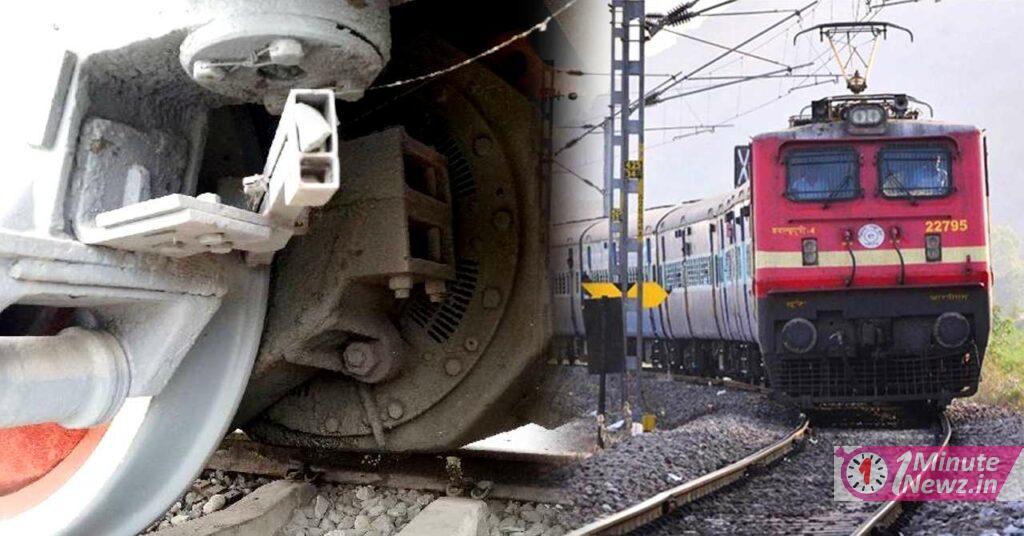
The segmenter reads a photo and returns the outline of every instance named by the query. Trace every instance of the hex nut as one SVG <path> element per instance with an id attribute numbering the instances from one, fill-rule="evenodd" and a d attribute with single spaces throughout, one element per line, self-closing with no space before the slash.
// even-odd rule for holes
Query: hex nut
<path id="1" fill-rule="evenodd" d="M 353 342 L 346 347 L 343 353 L 344 364 L 347 371 L 354 375 L 364 375 L 370 373 L 376 364 L 377 360 L 371 344 L 363 342 Z"/>

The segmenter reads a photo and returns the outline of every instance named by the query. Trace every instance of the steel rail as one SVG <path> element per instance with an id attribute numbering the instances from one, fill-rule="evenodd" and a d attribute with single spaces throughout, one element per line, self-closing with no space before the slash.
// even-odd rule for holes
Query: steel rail
<path id="1" fill-rule="evenodd" d="M 866 520 L 851 533 L 851 536 L 866 536 L 874 533 L 877 529 L 881 529 L 891 525 L 898 519 L 904 508 L 903 502 L 899 497 L 890 501 L 887 501 L 879 508 Z M 948 446 L 951 438 L 952 430 L 948 417 L 943 413 L 940 417 L 942 442 L 939 446 L 943 448 Z"/>
<path id="2" fill-rule="evenodd" d="M 570 532 L 568 536 L 617 535 L 625 534 L 664 516 L 686 504 L 713 493 L 732 483 L 741 480 L 752 467 L 769 465 L 791 451 L 802 440 L 808 429 L 809 419 L 803 415 L 800 425 L 783 439 L 736 462 L 683 484 L 660 493 L 624 510 L 603 518 Z"/>

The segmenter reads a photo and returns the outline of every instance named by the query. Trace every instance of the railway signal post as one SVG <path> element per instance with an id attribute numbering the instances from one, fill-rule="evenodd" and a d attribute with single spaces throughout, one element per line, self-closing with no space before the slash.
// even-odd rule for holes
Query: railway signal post
<path id="1" fill-rule="evenodd" d="M 609 221 L 609 277 L 618 284 L 621 295 L 626 296 L 630 285 L 629 256 L 635 255 L 636 262 L 635 279 L 643 281 L 643 245 L 640 239 L 643 229 L 642 187 L 643 167 L 644 107 L 642 96 L 644 92 L 644 50 L 646 13 L 644 0 L 613 0 L 611 4 L 611 66 L 609 117 L 605 124 L 605 214 Z M 626 368 L 622 378 L 621 400 L 624 416 L 629 423 L 640 410 L 639 404 L 632 401 L 631 392 L 639 394 L 640 370 L 643 352 L 642 288 L 637 300 L 622 299 L 622 326 L 628 326 L 628 308 L 633 305 L 636 309 L 637 333 L 635 351 L 630 355 L 627 337 L 628 329 L 623 331 Z M 631 199 L 636 196 L 637 239 L 630 238 L 629 215 L 631 208 Z"/>

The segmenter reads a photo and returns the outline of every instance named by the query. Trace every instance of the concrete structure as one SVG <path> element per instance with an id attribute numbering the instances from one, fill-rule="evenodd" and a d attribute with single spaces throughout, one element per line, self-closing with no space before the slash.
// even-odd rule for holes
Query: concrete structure
<path id="1" fill-rule="evenodd" d="M 448 497 L 442 497 L 431 503 L 400 532 L 397 536 L 486 536 L 487 532 L 486 522 L 488 511 L 486 503 L 480 500 Z"/>
<path id="2" fill-rule="evenodd" d="M 228 536 L 269 535 L 274 534 L 287 524 L 294 510 L 308 503 L 315 495 L 315 487 L 308 483 L 280 480 L 266 484 L 228 508 L 202 517 L 191 522 L 155 532 L 154 536 Z"/>

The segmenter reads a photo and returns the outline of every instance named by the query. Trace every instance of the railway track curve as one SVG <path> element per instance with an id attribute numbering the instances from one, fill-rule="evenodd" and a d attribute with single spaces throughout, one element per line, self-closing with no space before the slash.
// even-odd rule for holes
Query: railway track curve
<path id="1" fill-rule="evenodd" d="M 589 536 L 622 535 L 664 516 L 685 504 L 711 494 L 724 487 L 740 480 L 754 467 L 766 467 L 794 449 L 804 437 L 810 424 L 809 418 L 804 417 L 796 428 L 781 440 L 722 468 L 660 493 L 627 509 L 595 521 L 572 532 L 568 536 Z"/>
<path id="2" fill-rule="evenodd" d="M 774 443 L 729 465 L 657 494 L 628 508 L 597 520 L 570 533 L 570 536 L 597 536 L 629 534 L 633 531 L 665 517 L 682 506 L 714 493 L 749 476 L 755 468 L 768 467 L 796 448 L 804 439 L 811 425 L 811 419 L 804 416 L 799 424 L 791 433 Z M 813 518 L 805 520 L 804 524 L 809 533 L 820 534 L 850 534 L 854 536 L 866 536 L 891 527 L 897 522 L 906 507 L 905 501 L 896 500 L 883 502 L 879 507 L 863 515 L 830 516 L 826 519 Z M 952 433 L 952 427 L 945 414 L 940 414 L 937 446 L 948 446 Z"/>

